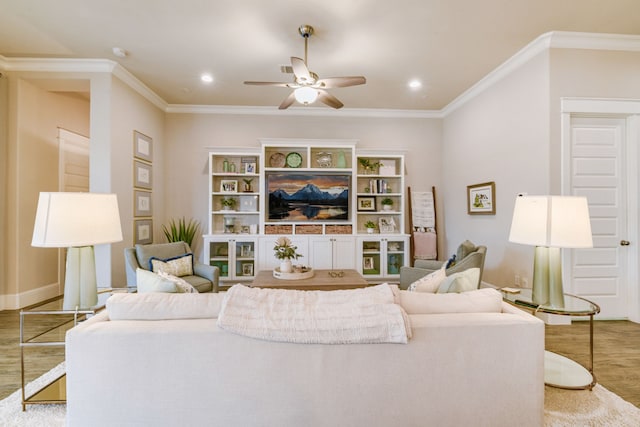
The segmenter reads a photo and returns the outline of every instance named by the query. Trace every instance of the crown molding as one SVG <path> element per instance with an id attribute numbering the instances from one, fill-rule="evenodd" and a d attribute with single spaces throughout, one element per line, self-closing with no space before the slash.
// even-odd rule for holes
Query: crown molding
<path id="1" fill-rule="evenodd" d="M 86 59 L 64 58 L 9 58 L 0 56 L 0 64 L 5 70 L 10 71 L 41 72 L 112 72 L 117 63 L 104 59 Z"/>
<path id="2" fill-rule="evenodd" d="M 543 34 L 531 42 L 456 98 L 440 111 L 444 118 L 468 102 L 539 54 L 552 48 L 563 49 L 580 49 L 626 51 L 640 51 L 640 35 L 630 35 L 570 32 L 556 31 Z"/>
<path id="3" fill-rule="evenodd" d="M 145 84 L 118 63 L 114 63 L 116 64 L 113 71 L 114 76 L 116 77 L 154 105 L 163 111 L 166 111 L 168 106 L 167 102 L 158 95 Z"/>
<path id="4" fill-rule="evenodd" d="M 390 118 L 407 118 L 412 119 L 416 118 L 421 119 L 427 118 L 438 119 L 443 117 L 441 112 L 436 110 L 407 110 L 385 109 L 360 109 L 352 108 L 332 109 L 316 107 L 294 107 L 284 110 L 280 110 L 276 107 L 250 106 L 199 105 L 169 104 L 165 111 L 168 113 L 183 114 L 218 114 L 241 115 L 263 115 L 296 116 L 331 117 Z"/>

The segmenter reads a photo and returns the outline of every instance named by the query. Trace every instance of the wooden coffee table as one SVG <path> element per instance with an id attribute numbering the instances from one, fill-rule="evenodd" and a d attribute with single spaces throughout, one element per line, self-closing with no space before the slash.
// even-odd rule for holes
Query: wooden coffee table
<path id="1" fill-rule="evenodd" d="M 342 270 L 315 270 L 315 274 L 312 278 L 297 280 L 287 280 L 275 278 L 271 270 L 263 270 L 258 272 L 253 281 L 249 286 L 254 287 L 305 290 L 333 290 L 363 288 L 368 286 L 368 283 L 356 270 L 344 269 Z"/>

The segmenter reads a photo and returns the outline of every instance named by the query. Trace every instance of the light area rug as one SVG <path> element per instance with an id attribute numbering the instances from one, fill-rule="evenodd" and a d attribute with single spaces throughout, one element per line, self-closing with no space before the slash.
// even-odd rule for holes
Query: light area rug
<path id="1" fill-rule="evenodd" d="M 545 386 L 545 400 L 544 427 L 640 427 L 640 409 L 599 385 L 591 391 L 586 391 L 563 390 Z M 19 390 L 0 402 L 0 426 L 7 427 L 56 427 L 65 425 L 66 406 L 61 404 L 49 405 L 29 405 L 24 413 L 21 407 L 21 391 Z M 27 385 L 27 396 L 59 375 L 64 369 L 64 362 Z"/>

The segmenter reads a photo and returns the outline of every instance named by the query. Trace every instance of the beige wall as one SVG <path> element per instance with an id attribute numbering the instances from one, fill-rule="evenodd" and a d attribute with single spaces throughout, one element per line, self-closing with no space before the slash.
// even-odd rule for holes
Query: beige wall
<path id="1" fill-rule="evenodd" d="M 85 135 L 89 135 L 89 104 L 87 100 L 70 94 L 50 92 L 41 88 L 36 80 L 10 76 L 9 104 L 10 116 L 8 146 L 7 190 L 3 196 L 7 209 L 7 234 L 2 243 L 6 252 L 6 267 L 4 277 L 4 303 L 10 307 L 20 307 L 58 294 L 58 250 L 30 247 L 38 195 L 42 191 L 58 191 L 58 128 L 61 127 Z"/>
<path id="2" fill-rule="evenodd" d="M 176 114 L 168 114 L 166 121 L 165 202 L 166 218 L 193 217 L 201 222 L 203 234 L 207 230 L 208 192 L 208 152 L 218 147 L 254 147 L 260 149 L 259 138 L 354 139 L 359 140 L 357 148 L 385 150 L 405 154 L 407 175 L 406 184 L 416 191 L 430 190 L 432 186 L 440 187 L 441 161 L 441 119 L 322 117 L 275 115 Z M 202 242 L 201 237 L 195 247 L 196 252 L 201 256 Z"/>
<path id="3" fill-rule="evenodd" d="M 454 254 L 460 242 L 466 239 L 488 246 L 483 280 L 493 284 L 512 285 L 515 273 L 530 276 L 532 267 L 530 248 L 508 243 L 508 237 L 515 198 L 518 193 L 543 194 L 548 193 L 549 157 L 548 111 L 549 97 L 549 55 L 545 52 L 538 55 L 449 115 L 444 119 L 443 158 L 444 212 L 448 255 Z M 467 185 L 481 183 L 495 181 L 496 191 L 496 215 L 467 215 Z"/>
<path id="4" fill-rule="evenodd" d="M 152 138 L 153 144 L 152 180 L 153 184 L 152 198 L 153 202 L 154 241 L 159 241 L 161 233 L 159 228 L 164 216 L 164 202 L 165 192 L 164 183 L 166 179 L 180 179 L 179 175 L 172 175 L 170 168 L 165 170 L 165 142 L 164 131 L 165 113 L 159 109 L 118 79 L 113 78 L 111 86 L 109 136 L 106 140 L 109 144 L 106 154 L 110 166 L 103 165 L 105 172 L 99 177 L 92 177 L 92 191 L 97 186 L 96 190 L 117 193 L 124 241 L 110 245 L 110 253 L 102 253 L 102 265 L 111 265 L 111 270 L 106 272 L 98 271 L 99 285 L 101 276 L 106 286 L 126 286 L 124 263 L 124 248 L 133 245 L 133 132 L 136 130 Z M 108 173 L 108 182 L 103 181 Z M 98 257 L 98 248 L 95 249 Z"/>

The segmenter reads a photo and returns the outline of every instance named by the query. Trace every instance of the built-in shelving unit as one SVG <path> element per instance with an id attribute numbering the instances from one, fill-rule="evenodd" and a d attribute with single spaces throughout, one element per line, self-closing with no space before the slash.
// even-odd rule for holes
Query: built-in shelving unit
<path id="1" fill-rule="evenodd" d="M 222 285 L 252 280 L 259 270 L 270 270 L 279 264 L 273 255 L 275 240 L 280 236 L 288 236 L 304 256 L 296 262 L 317 269 L 356 269 L 372 282 L 389 281 L 398 278 L 400 265 L 409 265 L 409 236 L 404 233 L 404 155 L 356 149 L 355 140 L 265 139 L 260 141 L 260 148 L 253 150 L 220 149 L 209 153 L 209 229 L 204 238 L 204 261 L 219 268 Z M 375 233 L 368 235 L 364 223 L 371 220 L 377 225 Z M 234 200 L 231 207 L 227 206 L 229 200 Z M 306 192 L 315 196 L 305 198 Z M 390 208 L 384 207 L 391 200 Z"/>

